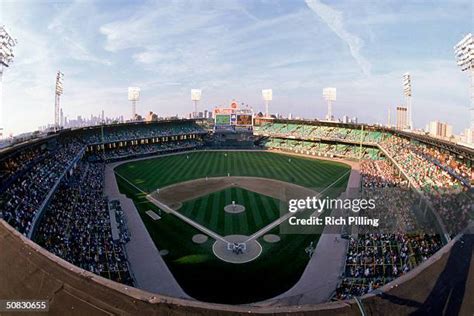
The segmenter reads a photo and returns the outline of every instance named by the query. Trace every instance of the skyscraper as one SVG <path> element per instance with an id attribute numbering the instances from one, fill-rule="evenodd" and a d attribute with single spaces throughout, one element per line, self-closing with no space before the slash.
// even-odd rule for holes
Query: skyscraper
<path id="1" fill-rule="evenodd" d="M 429 126 L 428 131 L 431 136 L 441 138 L 450 138 L 452 135 L 452 130 L 453 130 L 452 126 L 446 123 L 441 122 L 437 121 L 433 121 L 429 123 L 428 128 Z"/>
<path id="2" fill-rule="evenodd" d="M 397 118 L 396 125 L 397 129 L 403 130 L 408 128 L 408 114 L 407 107 L 399 106 L 396 109 L 397 113 L 396 120 Z"/>

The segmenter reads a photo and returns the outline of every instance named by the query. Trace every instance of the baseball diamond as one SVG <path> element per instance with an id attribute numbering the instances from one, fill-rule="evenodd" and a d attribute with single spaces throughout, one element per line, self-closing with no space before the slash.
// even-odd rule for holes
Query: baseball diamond
<path id="1" fill-rule="evenodd" d="M 258 250 L 252 250 L 251 258 L 245 259 L 248 250 L 235 260 L 228 256 L 217 255 L 213 249 L 223 249 L 234 240 L 227 240 L 225 236 L 244 235 L 250 236 L 280 218 L 280 202 L 291 196 L 303 196 L 321 191 L 330 186 L 325 192 L 325 196 L 335 197 L 345 190 L 349 176 L 350 167 L 342 163 L 299 157 L 291 157 L 291 162 L 288 155 L 264 152 L 232 151 L 214 151 L 168 156 L 124 163 L 115 168 L 116 177 L 120 191 L 132 199 L 158 249 L 166 249 L 170 251 L 164 258 L 171 271 L 186 293 L 201 300 L 229 303 L 242 303 L 269 298 L 290 288 L 300 277 L 309 259 L 304 249 L 310 242 L 317 243 L 320 235 L 279 235 L 278 222 L 269 228 L 271 233 L 280 237 L 280 243 L 269 243 L 264 241 L 263 234 L 254 239 L 258 244 Z M 162 218 L 158 221 L 152 221 L 146 214 L 147 209 L 157 210 L 166 204 L 173 205 L 174 209 L 162 207 Z M 245 212 L 234 214 L 226 213 L 224 208 L 233 201 L 245 207 Z M 210 239 L 200 245 L 193 242 L 193 236 L 199 233 L 209 235 Z M 187 225 L 183 225 L 182 215 L 186 217 Z M 221 246 L 213 245 L 217 240 Z M 278 278 L 270 277 L 277 274 Z M 206 287 L 198 286 L 205 283 Z"/>

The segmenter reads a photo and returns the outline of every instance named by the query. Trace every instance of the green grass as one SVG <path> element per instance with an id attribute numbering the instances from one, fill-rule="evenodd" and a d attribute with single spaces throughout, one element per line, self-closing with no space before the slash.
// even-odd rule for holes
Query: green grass
<path id="1" fill-rule="evenodd" d="M 183 205 L 178 211 L 202 225 L 223 236 L 234 234 L 250 235 L 260 229 L 274 221 L 280 217 L 279 204 L 279 200 L 260 194 L 239 188 L 230 188 L 214 193 L 186 202 Z M 224 211 L 224 207 L 232 203 L 232 201 L 245 206 L 246 210 L 243 213 L 231 214 Z"/>
<path id="2" fill-rule="evenodd" d="M 315 234 L 282 235 L 279 243 L 271 244 L 259 239 L 263 247 L 262 255 L 254 261 L 244 264 L 231 264 L 220 261 L 212 254 L 212 239 L 201 245 L 194 244 L 191 239 L 199 231 L 170 214 L 164 214 L 161 220 L 153 221 L 144 213 L 150 209 L 157 211 L 157 207 L 146 200 L 145 195 L 118 176 L 117 181 L 120 191 L 133 199 L 141 217 L 153 240 L 159 249 L 168 249 L 169 253 L 164 259 L 178 282 L 188 294 L 200 300 L 223 303 L 237 304 L 246 303 L 267 299 L 286 291 L 298 281 L 309 259 L 304 250 L 313 240 L 316 244 L 320 236 Z M 117 167 L 115 171 L 146 193 L 161 187 L 193 179 L 218 176 L 252 176 L 276 179 L 294 183 L 307 187 L 323 189 L 345 174 L 350 168 L 346 165 L 339 163 L 265 152 L 194 152 L 196 153 L 162 157 L 127 163 Z M 268 197 L 240 189 L 228 189 L 185 203 L 182 210 L 188 216 L 219 233 L 226 235 L 233 233 L 251 233 L 272 220 L 277 214 L 268 211 L 267 207 L 279 202 Z M 248 219 L 229 224 L 225 221 L 219 225 L 219 209 L 225 205 L 224 199 L 214 197 L 221 196 L 242 196 L 245 200 L 242 204 L 251 209 L 253 214 L 255 205 L 264 207 L 267 217 L 259 224 Z M 345 190 L 349 175 L 347 174 L 330 189 L 325 192 L 325 196 L 335 197 Z M 276 227 L 271 233 L 278 234 L 280 228 Z M 258 195 L 262 204 L 256 201 Z"/>
<path id="3" fill-rule="evenodd" d="M 307 187 L 325 187 L 348 170 L 348 166 L 335 162 L 290 156 L 281 154 L 262 152 L 195 152 L 197 153 L 177 155 L 139 161 L 122 165 L 116 168 L 117 172 L 131 181 L 142 190 L 149 192 L 157 188 L 193 179 L 209 177 L 226 176 L 230 173 L 231 176 L 251 176 L 275 179 L 295 183 Z"/>

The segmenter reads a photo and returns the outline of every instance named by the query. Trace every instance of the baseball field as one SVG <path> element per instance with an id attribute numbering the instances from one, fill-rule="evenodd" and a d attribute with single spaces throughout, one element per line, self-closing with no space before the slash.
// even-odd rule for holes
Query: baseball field
<path id="1" fill-rule="evenodd" d="M 306 195 L 310 192 L 323 192 L 322 196 L 336 197 L 346 189 L 350 167 L 341 163 L 286 155 L 277 153 L 240 151 L 199 151 L 123 163 L 114 169 L 120 191 L 133 200 L 150 235 L 160 251 L 164 251 L 163 258 L 185 292 L 199 300 L 223 303 L 241 304 L 267 299 L 286 291 L 298 281 L 309 259 L 305 249 L 312 243 L 316 245 L 320 235 L 310 234 L 279 234 L 278 221 L 281 216 L 280 206 L 288 191 Z M 242 235 L 254 240 L 261 249 L 257 256 L 248 263 L 229 263 L 218 258 L 213 249 L 217 239 L 227 240 L 230 235 Z M 235 213 L 226 211 L 234 204 L 243 207 L 244 211 Z M 146 212 L 151 210 L 162 217 L 158 220 L 152 219 Z M 153 203 L 154 199 L 164 204 Z M 170 206 L 165 208 L 156 205 Z"/>

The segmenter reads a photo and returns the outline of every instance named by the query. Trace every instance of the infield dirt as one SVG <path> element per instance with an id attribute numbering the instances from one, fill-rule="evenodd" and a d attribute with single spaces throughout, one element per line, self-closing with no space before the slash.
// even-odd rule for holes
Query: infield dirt
<path id="1" fill-rule="evenodd" d="M 232 176 L 228 177 L 215 177 L 192 180 L 175 184 L 162 188 L 149 194 L 155 199 L 165 204 L 175 210 L 179 209 L 182 205 L 182 203 L 191 200 L 222 190 L 233 187 L 240 188 L 275 198 L 282 201 L 286 201 L 290 199 L 303 198 L 310 196 L 317 195 L 319 192 L 294 184 L 272 179 L 253 177 L 237 177 Z"/>

